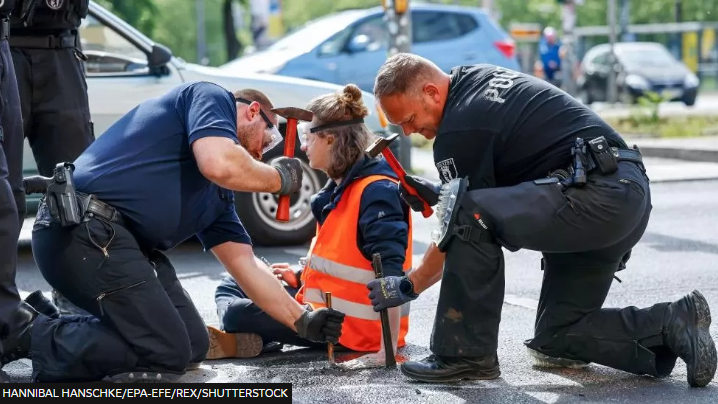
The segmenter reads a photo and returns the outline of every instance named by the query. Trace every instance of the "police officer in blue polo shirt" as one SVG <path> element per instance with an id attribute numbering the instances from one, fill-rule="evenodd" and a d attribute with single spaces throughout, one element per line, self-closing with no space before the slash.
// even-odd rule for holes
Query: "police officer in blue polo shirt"
<path id="1" fill-rule="evenodd" d="M 262 154 L 282 142 L 269 98 L 257 90 L 242 90 L 232 93 L 214 84 L 202 82 L 182 85 L 131 110 L 93 143 L 74 163 L 74 180 L 82 219 L 75 225 L 50 214 L 46 203 L 41 203 L 33 231 L 32 247 L 36 263 L 49 284 L 91 316 L 57 316 L 38 307 L 20 306 L 25 325 L 2 342 L 15 356 L 33 358 L 33 381 L 44 382 L 112 380 L 124 382 L 171 381 L 204 360 L 209 345 L 205 324 L 163 252 L 196 235 L 206 250 L 210 250 L 263 310 L 304 337 L 319 342 L 338 342 L 344 315 L 331 309 L 310 311 L 293 300 L 263 263 L 254 257 L 250 239 L 236 214 L 232 191 L 269 192 L 284 196 L 300 189 L 302 174 L 299 159 L 279 157 L 267 165 L 260 161 Z"/>

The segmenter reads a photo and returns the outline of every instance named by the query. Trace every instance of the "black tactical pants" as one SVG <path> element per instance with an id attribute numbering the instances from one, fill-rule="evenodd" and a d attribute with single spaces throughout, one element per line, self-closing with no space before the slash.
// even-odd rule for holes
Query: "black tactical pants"
<path id="1" fill-rule="evenodd" d="M 23 129 L 34 156 L 40 175 L 51 176 L 56 163 L 74 161 L 95 139 L 89 108 L 84 68 L 77 56 L 74 48 L 44 49 L 34 49 L 12 47 L 11 51 L 16 73 L 22 107 Z M 17 193 L 16 197 L 21 217 L 25 217 L 26 208 L 24 193 Z M 22 165 L 22 152 L 16 156 Z"/>
<path id="2" fill-rule="evenodd" d="M 3 39 L 0 43 L 0 339 L 4 338 L 9 332 L 10 322 L 20 302 L 18 291 L 15 283 L 17 256 L 17 246 L 21 225 L 14 194 L 23 193 L 22 186 L 22 159 L 11 159 L 11 156 L 22 155 L 23 140 L 20 104 L 14 70 L 7 41 Z M 0 344 L 0 355 L 3 351 L 2 344 Z"/>
<path id="3" fill-rule="evenodd" d="M 522 248 L 543 252 L 544 276 L 537 314 L 534 338 L 527 343 L 529 347 L 547 355 L 598 363 L 637 374 L 662 375 L 669 373 L 677 358 L 665 350 L 661 333 L 667 303 L 660 303 L 648 308 L 602 308 L 614 276 L 646 229 L 652 207 L 648 180 L 637 164 L 620 161 L 618 171 L 605 177 L 596 172 L 590 173 L 586 187 L 562 191 L 556 184 L 540 185 L 530 182 L 511 187 L 475 190 L 468 193 L 500 244 L 468 241 L 455 237 L 448 245 L 440 296 L 430 350 L 439 355 L 477 357 L 493 354 L 497 348 L 498 331 L 504 296 L 504 263 L 501 245 L 512 251 Z M 467 224 L 472 216 L 466 215 L 458 224 Z M 481 230 L 474 222 L 475 231 Z"/>
<path id="4" fill-rule="evenodd" d="M 83 381 L 97 381 L 108 375 L 143 369 L 179 374 L 183 373 L 188 364 L 204 361 L 209 345 L 209 338 L 205 324 L 186 291 L 182 287 L 169 260 L 159 250 L 144 255 L 131 233 L 121 225 L 93 219 L 72 227 L 62 227 L 48 218 L 46 205 L 42 202 L 33 231 L 32 246 L 35 260 L 44 278 L 71 302 L 93 316 L 66 316 L 53 320 L 40 315 L 33 326 L 31 348 L 34 380 L 42 382 Z"/>

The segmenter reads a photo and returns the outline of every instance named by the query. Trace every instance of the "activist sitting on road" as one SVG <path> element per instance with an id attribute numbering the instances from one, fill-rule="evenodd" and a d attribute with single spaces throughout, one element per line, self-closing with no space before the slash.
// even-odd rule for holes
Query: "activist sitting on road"
<path id="1" fill-rule="evenodd" d="M 312 197 L 311 208 L 318 223 L 318 230 L 309 251 L 307 263 L 303 270 L 295 272 L 286 262 L 272 265 L 273 272 L 298 302 L 316 309 L 325 306 L 324 292 L 331 292 L 333 307 L 346 315 L 339 344 L 349 350 L 365 352 L 382 352 L 382 335 L 379 313 L 374 312 L 368 297 L 366 284 L 375 278 L 371 263 L 373 253 L 380 253 L 385 276 L 402 276 L 411 266 L 411 214 L 397 193 L 398 179 L 386 161 L 368 157 L 363 151 L 374 141 L 374 136 L 362 121 L 368 114 L 357 85 L 349 84 L 342 91 L 314 98 L 306 108 L 315 114 L 312 122 L 300 126 L 300 138 L 311 167 L 324 171 L 330 178 L 325 187 Z M 207 359 L 236 357 L 248 335 L 258 334 L 266 344 L 276 342 L 302 346 L 315 346 L 285 325 L 269 317 L 250 295 L 228 275 L 217 288 L 215 296 L 221 329 L 209 327 L 211 346 Z M 393 339 L 401 347 L 408 329 L 408 305 L 393 313 L 400 331 Z"/>
<path id="2" fill-rule="evenodd" d="M 304 338 L 319 342 L 338 340 L 344 315 L 334 310 L 307 311 L 279 286 L 267 267 L 255 259 L 250 240 L 235 211 L 233 190 L 293 195 L 301 186 L 302 170 L 298 159 L 279 157 L 269 165 L 258 161 L 264 153 L 281 142 L 270 100 L 258 90 L 243 90 L 232 93 L 213 83 L 199 82 L 180 85 L 161 96 L 144 101 L 115 123 L 75 161 L 74 179 L 82 218 L 79 224 L 63 223 L 51 215 L 46 204 L 47 193 L 39 208 L 33 231 L 32 248 L 35 260 L 46 281 L 74 304 L 93 315 L 53 317 L 58 313 L 24 302 L 14 319 L 21 327 L 1 342 L 6 349 L 2 362 L 31 356 L 34 382 L 93 381 L 105 379 L 122 382 L 172 381 L 204 360 L 209 346 L 207 327 L 163 252 L 196 235 L 206 251 L 211 251 L 254 301 L 275 319 Z"/>

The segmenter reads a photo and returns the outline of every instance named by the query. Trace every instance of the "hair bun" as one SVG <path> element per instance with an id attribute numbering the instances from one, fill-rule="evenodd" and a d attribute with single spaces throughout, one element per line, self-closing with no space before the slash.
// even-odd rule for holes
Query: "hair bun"
<path id="1" fill-rule="evenodd" d="M 358 101 L 362 99 L 362 93 L 359 87 L 354 84 L 349 84 L 344 87 L 343 92 L 345 96 L 347 103 L 350 103 Z"/>
<path id="2" fill-rule="evenodd" d="M 341 95 L 341 99 L 346 108 L 346 113 L 353 118 L 362 118 L 368 115 L 369 113 L 362 100 L 362 91 L 356 84 L 346 84 Z"/>

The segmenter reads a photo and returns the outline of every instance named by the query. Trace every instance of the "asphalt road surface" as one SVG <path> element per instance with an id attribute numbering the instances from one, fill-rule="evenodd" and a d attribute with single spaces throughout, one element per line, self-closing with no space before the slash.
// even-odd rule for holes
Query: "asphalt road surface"
<path id="1" fill-rule="evenodd" d="M 534 369 L 521 341 L 531 337 L 536 305 L 540 289 L 539 254 L 527 251 L 506 254 L 506 294 L 500 333 L 499 352 L 502 374 L 497 380 L 438 385 L 410 382 L 396 369 L 379 369 L 348 371 L 331 368 L 328 364 L 325 351 L 285 347 L 284 351 L 246 360 L 206 361 L 200 369 L 187 373 L 182 382 L 287 382 L 293 385 L 293 401 L 303 403 L 462 403 L 471 402 L 494 403 L 586 403 L 609 402 L 682 403 L 716 403 L 718 385 L 715 381 L 703 389 L 690 388 L 686 382 L 686 367 L 680 360 L 671 376 L 664 379 L 636 376 L 594 364 L 583 370 L 563 370 L 541 371 Z M 618 273 L 623 283 L 615 282 L 606 303 L 606 307 L 647 306 L 660 301 L 673 301 L 694 289 L 699 289 L 713 306 L 714 318 L 718 312 L 718 286 L 715 261 L 718 254 L 717 211 L 718 181 L 661 182 L 653 185 L 653 215 L 646 234 L 634 251 L 627 270 Z M 170 253 L 180 278 L 208 324 L 217 325 L 213 294 L 224 270 L 211 254 L 202 252 L 198 244 L 186 244 Z M 412 304 L 408 346 L 399 352 L 407 358 L 419 359 L 427 355 L 439 288 L 436 284 Z M 30 250 L 21 250 L 17 283 L 24 296 L 37 288 L 49 293 L 49 288 L 35 267 Z M 280 248 L 259 248 L 256 253 L 274 262 L 294 262 L 307 251 L 305 246 Z M 414 252 L 419 255 L 425 250 L 435 218 L 424 219 L 419 214 L 415 218 Z M 20 360 L 3 368 L 16 381 L 30 381 L 31 368 L 29 360 Z M 346 354 L 337 354 L 338 362 L 347 359 Z M 713 339 L 718 338 L 717 328 L 712 326 Z"/>

